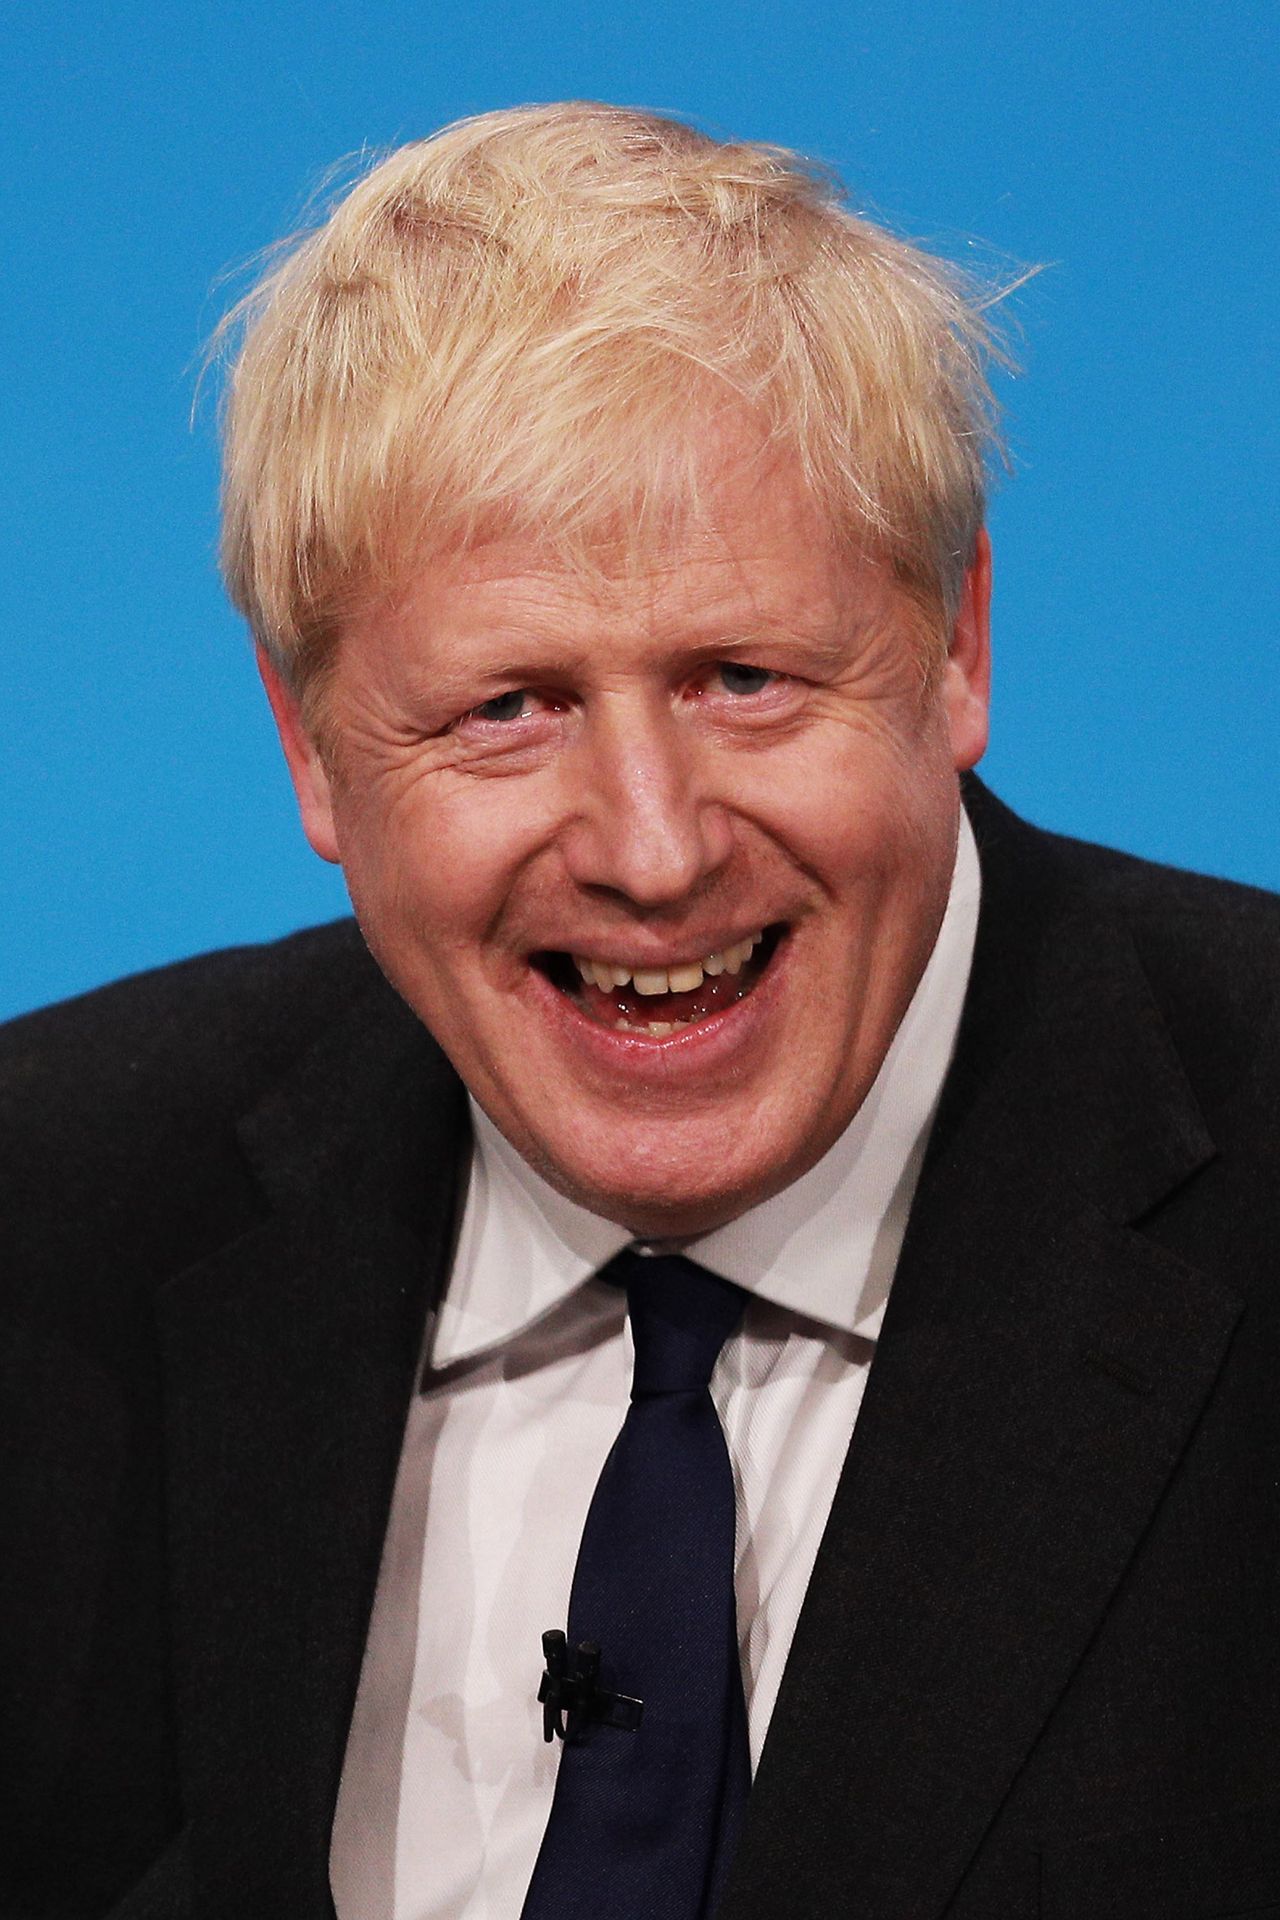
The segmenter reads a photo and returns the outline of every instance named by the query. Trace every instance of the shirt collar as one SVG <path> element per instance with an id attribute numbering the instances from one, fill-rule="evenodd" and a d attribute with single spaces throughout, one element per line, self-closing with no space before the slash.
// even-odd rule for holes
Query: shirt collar
<path id="1" fill-rule="evenodd" d="M 971 828 L 962 810 L 948 905 L 930 958 L 875 1082 L 845 1131 L 816 1165 L 788 1188 L 686 1248 L 701 1263 L 764 1299 L 830 1325 L 877 1337 L 932 1121 L 953 1051 L 973 955 L 980 895 L 979 862 Z M 554 1308 L 632 1240 L 627 1230 L 560 1195 L 527 1164 L 473 1100 L 474 1146 L 469 1190 L 450 1282 L 437 1319 L 430 1356 L 436 1369 L 500 1344 Z"/>

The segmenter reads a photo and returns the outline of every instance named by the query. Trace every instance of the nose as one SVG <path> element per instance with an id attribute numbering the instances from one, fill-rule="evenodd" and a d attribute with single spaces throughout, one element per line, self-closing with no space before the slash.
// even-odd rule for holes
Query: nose
<path id="1" fill-rule="evenodd" d="M 705 747 L 669 708 L 635 706 L 621 697 L 596 709 L 564 771 L 572 784 L 568 820 L 560 842 L 571 877 L 582 887 L 605 889 L 651 911 L 685 900 L 728 861 L 732 830 L 726 810 L 717 797 Z"/>

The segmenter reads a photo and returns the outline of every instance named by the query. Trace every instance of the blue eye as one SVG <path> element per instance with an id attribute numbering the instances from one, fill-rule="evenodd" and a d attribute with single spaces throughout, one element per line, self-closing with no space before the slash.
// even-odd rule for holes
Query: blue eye
<path id="1" fill-rule="evenodd" d="M 736 695 L 751 695 L 761 692 L 773 679 L 773 674 L 768 670 L 737 662 L 724 662 L 717 669 L 726 692 Z"/>
<path id="2" fill-rule="evenodd" d="M 473 710 L 475 717 L 488 721 L 507 722 L 524 717 L 530 696 L 528 689 L 518 688 L 499 695 L 483 703 Z"/>

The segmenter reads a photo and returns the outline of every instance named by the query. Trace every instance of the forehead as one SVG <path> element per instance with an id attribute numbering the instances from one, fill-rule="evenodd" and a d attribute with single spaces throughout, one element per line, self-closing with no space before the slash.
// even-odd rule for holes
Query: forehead
<path id="1" fill-rule="evenodd" d="M 586 539 L 572 543 L 521 530 L 423 560 L 388 595 L 349 622 L 348 631 L 366 649 L 445 653 L 486 638 L 495 642 L 536 634 L 570 647 L 648 638 L 663 644 L 761 636 L 826 634 L 893 588 L 888 566 L 871 555 L 851 551 L 839 542 L 792 459 L 721 441 L 707 450 L 695 499 L 673 502 L 638 535 L 613 515 Z"/>

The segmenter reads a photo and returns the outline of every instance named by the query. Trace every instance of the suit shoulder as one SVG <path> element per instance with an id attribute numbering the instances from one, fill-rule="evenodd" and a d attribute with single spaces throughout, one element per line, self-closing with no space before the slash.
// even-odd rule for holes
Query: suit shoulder
<path id="1" fill-rule="evenodd" d="M 1245 941 L 1280 942 L 1280 894 L 1251 885 L 1149 860 L 1121 850 L 1046 832 L 1041 836 L 1053 845 L 1069 879 L 1110 902 L 1125 915 L 1154 922 L 1234 928 Z"/>
<path id="2" fill-rule="evenodd" d="M 352 920 L 342 920 L 266 943 L 216 951 L 134 975 L 0 1025 L 0 1125 L 12 1120 L 27 1128 L 32 1123 L 31 1098 L 42 1088 L 60 1104 L 88 1102 L 111 1089 L 145 1081 L 153 1097 L 161 1081 L 208 1089 L 222 1081 L 251 1087 L 256 1076 L 271 1077 L 343 1008 L 379 978 Z"/>
<path id="3" fill-rule="evenodd" d="M 1280 948 L 1280 893 L 1165 864 L 1033 825 L 1012 812 L 972 775 L 964 783 L 965 801 L 979 849 L 986 891 L 990 882 L 1010 913 L 1022 902 L 1052 903 L 1051 919 L 1062 913 L 1088 918 L 1100 915 L 1127 923 L 1137 937 L 1180 953 L 1188 963 L 1276 982 L 1275 958 Z"/>
<path id="4" fill-rule="evenodd" d="M 1274 997 L 1280 971 L 1280 894 L 1244 884 L 1149 861 L 1120 851 L 1048 835 L 1052 841 L 1072 891 L 1122 920 L 1129 928 L 1146 962 L 1174 990 L 1211 990 L 1215 981 L 1226 996 L 1256 1006 L 1257 996 Z"/>
<path id="5" fill-rule="evenodd" d="M 965 804 L 975 832 L 982 865 L 984 921 L 1023 933 L 1022 963 L 1034 970 L 1036 943 L 1072 941 L 1086 972 L 1091 952 L 1106 955 L 1118 932 L 1139 961 L 1156 1006 L 1206 1115 L 1238 1092 L 1273 1100 L 1280 1088 L 1280 894 L 1185 870 L 1032 826 L 1012 812 L 972 775 L 964 783 Z M 1105 995 L 1107 980 L 1099 976 L 1095 991 Z"/>
<path id="6" fill-rule="evenodd" d="M 1121 851 L 1042 833 L 1066 901 L 1084 923 L 1101 916 L 1125 927 L 1190 1080 L 1208 1111 L 1249 1081 L 1280 1075 L 1280 896 L 1267 890 L 1157 863 Z"/>
<path id="7" fill-rule="evenodd" d="M 11 1273 L 106 1270 L 138 1279 L 241 1224 L 259 1205 L 236 1141 L 236 1122 L 348 1010 L 376 991 L 390 994 L 351 922 L 339 922 L 266 944 L 216 952 L 128 978 L 0 1027 L 0 1160 L 8 1199 L 3 1239 Z"/>

